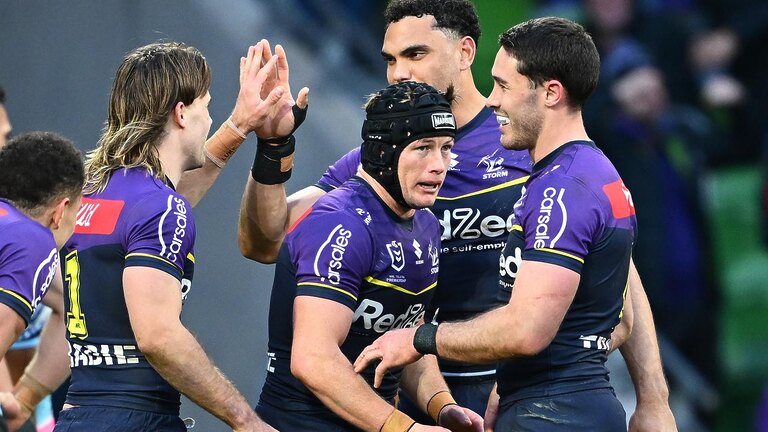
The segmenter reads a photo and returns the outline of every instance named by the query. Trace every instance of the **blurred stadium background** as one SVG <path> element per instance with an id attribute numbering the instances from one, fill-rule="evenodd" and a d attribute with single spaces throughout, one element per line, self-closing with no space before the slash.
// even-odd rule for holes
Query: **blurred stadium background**
<path id="1" fill-rule="evenodd" d="M 384 1 L 304 0 L 84 1 L 0 1 L 0 82 L 7 92 L 7 108 L 16 134 L 33 130 L 54 130 L 74 140 L 84 152 L 94 147 L 103 125 L 113 74 L 123 55 L 135 47 L 158 40 L 178 40 L 201 49 L 214 71 L 210 110 L 214 128 L 227 118 L 236 98 L 239 57 L 262 37 L 284 46 L 288 54 L 294 93 L 302 86 L 310 86 L 310 110 L 307 122 L 298 133 L 296 168 L 287 189 L 291 192 L 315 182 L 325 168 L 352 147 L 358 146 L 364 96 L 385 86 L 385 64 L 380 58 Z M 681 431 L 768 431 L 768 420 L 758 418 L 761 397 L 768 382 L 768 255 L 763 237 L 765 162 L 760 160 L 764 123 L 756 139 L 732 134 L 718 144 L 723 151 L 704 166 L 698 183 L 707 229 L 711 238 L 712 274 L 717 290 L 711 313 L 701 327 L 715 330 L 706 336 L 714 345 L 714 357 L 715 372 L 699 370 L 696 351 L 682 350 L 660 330 L 662 353 L 672 391 L 671 400 Z M 195 212 L 198 222 L 197 269 L 192 292 L 185 305 L 183 318 L 215 361 L 254 405 L 265 377 L 267 312 L 273 268 L 242 259 L 236 244 L 237 210 L 256 144 L 250 137 Z M 501 31 L 533 15 L 558 14 L 581 20 L 586 18 L 580 1 L 476 0 L 483 32 L 473 70 L 479 86 L 487 95 L 492 85 L 489 71 L 497 48 L 496 37 Z M 672 14 L 714 11 L 720 2 L 637 0 L 634 8 Z M 224 425 L 185 399 L 181 415 L 196 418 L 196 431 L 226 430 Z M 635 401 L 618 354 L 611 359 L 615 385 L 630 413 Z M 758 44 L 765 52 L 766 8 L 757 1 L 737 1 L 756 21 Z M 766 122 L 765 84 L 757 91 L 737 73 L 733 76 L 742 83 L 756 104 L 741 104 Z M 711 104 L 700 108 L 717 123 L 738 115 L 739 110 L 713 108 Z M 687 68 L 685 53 L 669 58 L 661 69 L 674 70 Z M 764 56 L 754 63 L 765 77 Z M 641 225 L 641 234 L 656 228 Z"/>

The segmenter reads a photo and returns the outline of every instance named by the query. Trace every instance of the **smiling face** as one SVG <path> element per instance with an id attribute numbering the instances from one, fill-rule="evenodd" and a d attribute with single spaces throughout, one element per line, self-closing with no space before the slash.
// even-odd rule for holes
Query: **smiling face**
<path id="1" fill-rule="evenodd" d="M 530 150 L 534 149 L 542 128 L 544 119 L 543 111 L 538 102 L 542 86 L 535 85 L 530 79 L 519 73 L 517 67 L 518 61 L 501 48 L 498 52 L 492 70 L 494 85 L 493 89 L 487 100 L 487 106 L 495 110 L 500 127 L 501 137 L 501 144 L 505 149 L 518 150 Z"/>
<path id="2" fill-rule="evenodd" d="M 417 209 L 429 207 L 433 205 L 436 199 L 438 191 L 444 180 L 450 161 L 450 152 L 453 146 L 454 138 L 447 136 L 440 136 L 420 139 L 411 143 L 402 151 L 398 163 L 398 178 L 404 200 L 410 208 Z"/>
<path id="3" fill-rule="evenodd" d="M 386 31 L 381 52 L 382 56 L 387 62 L 387 79 L 390 84 L 406 81 L 413 81 L 426 83 L 443 92 L 457 83 L 459 78 L 461 53 L 459 39 L 450 37 L 442 31 L 432 27 L 437 23 L 432 15 L 426 15 L 421 17 L 407 16 L 396 22 L 389 24 Z"/>

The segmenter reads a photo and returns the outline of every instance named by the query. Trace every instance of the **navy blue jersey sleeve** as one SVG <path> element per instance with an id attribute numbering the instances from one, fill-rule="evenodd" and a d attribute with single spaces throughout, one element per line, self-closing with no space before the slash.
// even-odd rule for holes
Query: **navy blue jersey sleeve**
<path id="1" fill-rule="evenodd" d="M 355 175 L 361 163 L 360 147 L 356 147 L 350 151 L 328 168 L 315 185 L 316 186 L 328 192 L 336 188 Z"/>
<path id="2" fill-rule="evenodd" d="M 291 258 L 296 268 L 297 295 L 306 295 L 330 299 L 343 304 L 354 310 L 358 301 L 362 281 L 371 271 L 373 252 L 372 239 L 366 227 L 357 217 L 341 212 L 330 212 L 318 215 L 310 213 L 289 236 L 288 241 Z"/>
<path id="3" fill-rule="evenodd" d="M 175 192 L 166 191 L 152 195 L 144 200 L 131 211 L 125 234 L 126 260 L 125 267 L 138 266 L 151 267 L 167 272 L 181 281 L 189 262 L 194 262 L 193 249 L 195 238 L 195 228 L 194 219 L 189 203 Z"/>

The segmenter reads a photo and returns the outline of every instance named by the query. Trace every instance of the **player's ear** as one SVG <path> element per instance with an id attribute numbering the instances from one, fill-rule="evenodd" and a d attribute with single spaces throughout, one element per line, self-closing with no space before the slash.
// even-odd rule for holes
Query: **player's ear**
<path id="1" fill-rule="evenodd" d="M 49 212 L 50 212 L 49 227 L 53 230 L 59 229 L 64 213 L 72 200 L 68 197 L 61 197 L 56 203 Z"/>
<path id="2" fill-rule="evenodd" d="M 172 111 L 170 115 L 172 120 L 178 127 L 182 128 L 186 127 L 184 115 L 184 111 L 186 110 L 186 105 L 182 102 L 177 102 L 174 106 Z"/>
<path id="3" fill-rule="evenodd" d="M 476 42 L 469 36 L 465 36 L 459 40 L 460 60 L 460 69 L 463 70 L 469 69 L 474 61 L 477 50 Z"/>
<path id="4" fill-rule="evenodd" d="M 552 107 L 562 102 L 565 103 L 566 99 L 566 91 L 561 82 L 557 80 L 546 80 L 542 85 L 545 90 L 545 106 Z"/>

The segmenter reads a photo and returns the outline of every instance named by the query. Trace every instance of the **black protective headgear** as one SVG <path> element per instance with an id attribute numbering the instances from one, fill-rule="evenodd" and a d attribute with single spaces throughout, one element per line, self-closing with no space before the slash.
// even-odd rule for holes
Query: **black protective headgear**
<path id="1" fill-rule="evenodd" d="M 362 169 L 382 185 L 397 203 L 405 207 L 410 207 L 404 200 L 398 176 L 398 163 L 400 155 L 405 147 L 413 141 L 424 138 L 438 136 L 455 136 L 456 126 L 449 99 L 434 88 L 426 84 L 411 82 L 402 82 L 388 86 L 375 94 L 366 106 L 366 119 L 363 124 L 361 135 L 363 142 L 361 149 Z"/>

